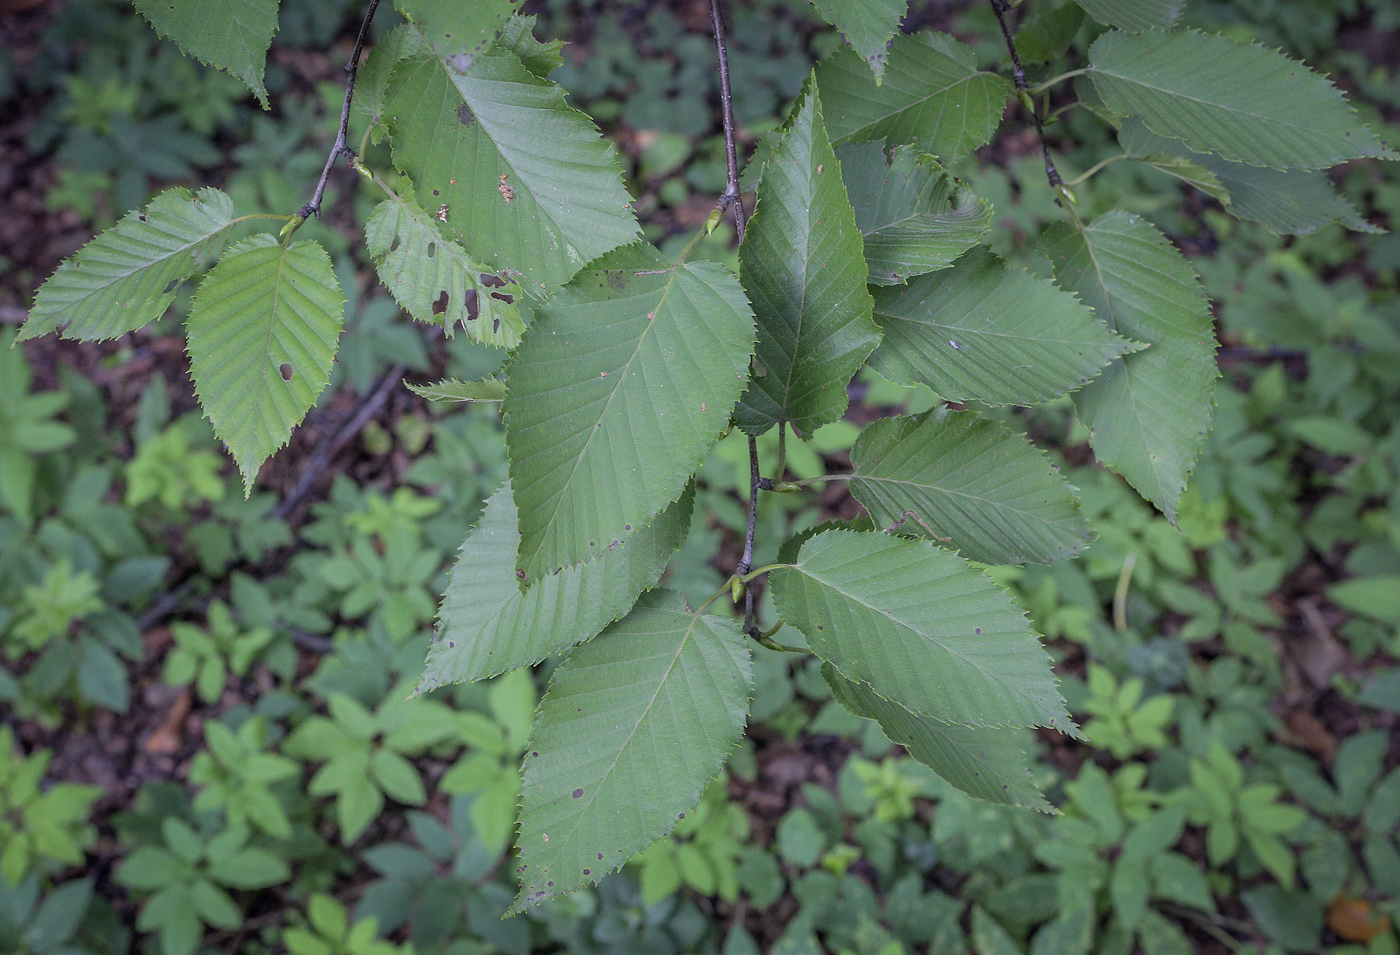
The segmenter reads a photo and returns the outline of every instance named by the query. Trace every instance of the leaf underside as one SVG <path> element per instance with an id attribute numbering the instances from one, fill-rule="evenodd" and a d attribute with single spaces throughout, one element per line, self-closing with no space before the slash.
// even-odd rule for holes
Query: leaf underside
<path id="1" fill-rule="evenodd" d="M 1023 727 L 973 727 L 950 724 L 915 714 L 875 693 L 868 686 L 845 679 L 830 663 L 823 663 L 821 673 L 838 702 L 855 715 L 876 721 L 891 740 L 905 747 L 910 755 L 955 787 L 972 796 L 995 804 L 1027 807 L 1046 812 L 1054 812 L 1034 784 L 1029 757 L 1029 735 Z"/>
<path id="2" fill-rule="evenodd" d="M 973 247 L 990 226 L 993 214 L 992 206 L 968 190 L 958 188 L 932 157 L 909 146 L 899 147 L 887 162 L 884 143 L 845 144 L 836 151 L 862 240 L 871 284 L 898 285 L 913 277 L 950 266 L 955 259 Z"/>
<path id="3" fill-rule="evenodd" d="M 880 289 L 876 294 L 875 317 L 885 335 L 869 362 L 879 373 L 900 384 L 925 383 L 946 400 L 978 400 L 995 405 L 1034 405 L 1081 387 L 1114 359 L 1135 346 L 1112 332 L 1086 305 L 1051 282 L 1008 267 L 986 248 L 978 248 L 961 257 L 951 268 L 921 276 L 905 286 Z"/>
<path id="4" fill-rule="evenodd" d="M 883 77 L 888 46 L 908 7 L 908 0 L 811 0 L 819 15 L 843 34 L 851 49 L 867 62 L 876 77 Z"/>
<path id="5" fill-rule="evenodd" d="M 721 772 L 728 753 L 743 733 L 752 687 L 752 671 L 746 640 L 735 620 L 691 613 L 678 593 L 662 590 L 645 595 L 634 610 L 595 639 L 575 649 L 556 670 L 540 706 L 526 754 L 518 843 L 521 890 L 512 912 L 598 880 L 667 832 L 697 804 L 705 786 Z"/>
<path id="6" fill-rule="evenodd" d="M 508 368 L 509 392 L 503 405 L 510 465 L 522 534 L 518 566 L 531 580 L 563 566 L 594 559 L 647 523 L 665 506 L 677 499 L 729 418 L 747 376 L 754 331 L 752 312 L 733 273 L 711 262 L 671 265 L 655 249 L 638 245 L 625 248 L 588 267 L 537 312 Z"/>
<path id="7" fill-rule="evenodd" d="M 587 116 L 568 106 L 562 88 L 531 73 L 513 53 L 497 48 L 478 56 L 464 73 L 424 47 L 401 60 L 392 74 L 388 107 L 394 163 L 414 181 L 420 201 L 445 217 L 443 232 L 495 271 L 512 270 L 532 293 L 543 294 L 558 287 L 590 260 L 636 238 L 638 228 L 613 150 Z"/>
<path id="8" fill-rule="evenodd" d="M 417 384 L 405 382 L 406 386 L 421 397 L 434 401 L 479 401 L 494 402 L 503 400 L 506 394 L 506 383 L 500 380 L 490 378 L 477 381 L 464 381 L 456 379 L 446 379 L 433 383 Z"/>
<path id="9" fill-rule="evenodd" d="M 1025 616 L 1001 588 L 959 556 L 929 543 L 875 533 L 829 530 L 805 542 L 794 565 L 772 571 L 773 601 L 782 620 L 802 632 L 814 652 L 848 679 L 866 683 L 883 698 L 897 700 L 910 711 L 951 723 L 974 726 L 1046 726 L 1076 734 L 1045 653 Z"/>
<path id="10" fill-rule="evenodd" d="M 1179 154 L 1212 177 L 1220 190 L 1203 189 L 1224 202 L 1231 215 L 1261 223 L 1276 234 L 1308 234 L 1334 222 L 1356 231 L 1371 233 L 1383 231 L 1365 220 L 1348 199 L 1336 192 L 1325 171 L 1281 170 L 1228 161 L 1212 154 L 1189 151 L 1181 141 L 1153 134 L 1138 118 L 1131 118 L 1119 131 L 1120 143 L 1126 151 L 1135 154 L 1170 152 Z M 1201 183 L 1191 182 L 1201 189 Z"/>
<path id="11" fill-rule="evenodd" d="M 489 498 L 480 522 L 467 537 L 450 577 L 439 616 L 439 624 L 415 695 L 451 683 L 475 681 L 535 663 L 589 638 L 626 613 L 643 591 L 655 585 L 673 552 L 683 543 L 689 529 L 693 495 L 690 491 L 615 549 L 591 564 L 582 564 L 545 577 L 523 590 L 514 568 L 520 533 L 509 483 Z"/>
<path id="12" fill-rule="evenodd" d="M 885 141 L 891 144 L 912 144 L 949 165 L 990 140 L 1001 120 L 1009 89 L 1004 78 L 977 69 L 973 50 L 947 35 L 923 34 L 896 37 L 891 47 L 883 82 L 878 85 L 861 57 L 845 47 L 818 65 L 816 79 L 825 99 L 827 131 L 833 143 Z"/>
<path id="13" fill-rule="evenodd" d="M 735 422 L 749 435 L 758 435 L 787 420 L 806 436 L 845 413 L 848 384 L 879 340 L 880 328 L 873 322 L 860 236 L 835 155 L 825 135 L 819 96 L 810 83 L 786 133 L 764 169 L 754 213 L 740 248 L 740 277 L 753 308 L 758 330 L 754 374 L 735 411 Z"/>
<path id="14" fill-rule="evenodd" d="M 1125 477 L 1148 500 L 1174 521 L 1177 505 L 1211 422 L 1216 371 L 1214 357 L 1216 345 L 1208 303 L 1193 268 L 1153 225 L 1127 212 L 1111 212 L 1096 219 L 1082 233 L 1064 225 L 1046 232 L 1045 246 L 1060 284 L 1078 294 L 1119 333 L 1151 346 L 1116 362 L 1074 398 L 1078 414 L 1091 431 L 1090 442 L 1099 460 Z"/>
<path id="15" fill-rule="evenodd" d="M 456 243 L 442 236 L 437 221 L 409 197 L 392 197 L 378 204 L 365 225 L 366 246 L 381 280 L 404 309 L 418 322 L 441 325 L 450 337 L 459 324 L 473 339 L 495 347 L 511 348 L 518 344 L 524 325 L 518 306 L 520 287 L 484 270 Z"/>
<path id="16" fill-rule="evenodd" d="M 445 59 L 454 58 L 460 69 L 467 69 L 475 56 L 490 46 L 505 26 L 519 0 L 471 0 L 467 2 L 444 2 L 440 0 L 395 0 L 395 8 L 417 27 L 425 41 L 435 54 Z"/>
<path id="17" fill-rule="evenodd" d="M 33 309 L 18 336 L 21 341 L 56 330 L 69 339 L 104 340 L 120 336 L 160 317 L 174 299 L 176 286 L 194 274 L 208 258 L 222 250 L 232 228 L 233 206 L 229 196 L 209 187 L 192 196 L 187 190 L 176 188 L 159 194 L 142 210 L 132 211 L 62 264 L 38 291 Z"/>
<path id="18" fill-rule="evenodd" d="M 265 110 L 268 106 L 268 97 L 263 81 L 266 54 L 278 25 L 278 0 L 134 0 L 136 8 L 160 34 L 175 42 L 184 52 L 217 69 L 225 70 L 245 83 L 255 95 Z"/>
<path id="19" fill-rule="evenodd" d="M 1137 115 L 1157 134 L 1183 140 L 1193 151 L 1218 153 L 1223 159 L 1284 169 L 1318 169 L 1360 157 L 1396 158 L 1362 122 L 1332 82 L 1276 51 L 1194 31 L 1132 34 L 1112 31 L 1101 36 L 1090 49 L 1090 78 L 1109 109 L 1124 115 Z"/>
<path id="20" fill-rule="evenodd" d="M 878 527 L 896 527 L 899 535 L 938 538 L 970 558 L 992 564 L 1047 562 L 1072 556 L 1089 542 L 1089 527 L 1068 483 L 1030 441 L 971 411 L 881 419 L 865 427 L 852 449 L 851 493 L 868 510 Z"/>
<path id="21" fill-rule="evenodd" d="M 342 325 L 343 299 L 326 252 L 310 240 L 285 247 L 265 233 L 242 241 L 229 250 L 199 286 L 187 321 L 188 348 L 196 393 L 217 434 L 226 443 L 244 477 L 245 489 L 250 489 L 262 462 L 283 445 L 327 384 Z"/>

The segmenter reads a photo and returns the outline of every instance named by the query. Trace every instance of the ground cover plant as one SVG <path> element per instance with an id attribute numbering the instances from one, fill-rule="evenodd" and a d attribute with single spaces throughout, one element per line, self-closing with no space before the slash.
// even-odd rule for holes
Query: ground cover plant
<path id="1" fill-rule="evenodd" d="M 125 782 L 98 811 L 105 868 L 72 882 L 92 844 L 91 768 L 54 772 L 52 823 L 33 801 L 42 786 L 17 775 L 10 813 L 26 848 L 7 874 L 3 930 L 31 950 L 395 950 L 746 950 L 780 944 L 799 950 L 1164 951 L 1236 945 L 1393 947 L 1396 798 L 1393 656 L 1393 284 L 1387 239 L 1337 243 L 1338 227 L 1374 232 L 1395 195 L 1375 162 L 1333 183 L 1322 167 L 1390 153 L 1326 79 L 1251 37 L 1249 21 L 1227 3 L 1189 12 L 1110 4 L 970 7 L 941 34 L 900 4 L 734 11 L 729 44 L 721 10 L 700 4 L 614 17 L 590 4 L 466 7 L 405 4 L 370 44 L 375 10 L 285 9 L 283 27 L 316 48 L 341 35 L 354 87 L 302 84 L 239 45 L 205 48 L 179 16 L 147 11 L 155 28 L 265 96 L 282 82 L 287 117 L 224 111 L 228 129 L 143 91 L 140 72 L 70 79 L 31 139 L 77 156 L 153 112 L 242 153 L 224 181 L 156 194 L 80 159 L 74 171 L 129 211 L 39 289 L 8 358 L 16 411 L 5 478 L 7 704 L 22 732 L 14 757 L 41 777 L 65 732 L 92 737 L 147 707 L 161 716 L 121 758 L 167 781 Z M 329 381 L 347 413 L 287 472 L 272 460 Z M 160 45 L 127 10 L 94 6 L 133 63 Z M 287 140 L 299 94 L 335 146 Z M 352 441 L 366 461 L 324 493 L 317 483 Z M 1285 18 L 1292 32 L 1262 38 L 1314 56 L 1329 45 Z M 1219 391 L 1209 291 L 1216 293 L 1228 380 Z M 1351 64 L 1375 102 L 1388 103 L 1387 75 Z M 697 100 L 721 115 L 715 134 L 694 143 Z M 56 372 L 63 354 L 115 358 L 79 371 Z M 1323 6 L 1333 26 L 1394 27 Z M 185 315 L 193 393 L 172 339 Z M 1073 745 L 1026 732 L 1037 725 L 1087 738 Z M 578 54 L 543 38 L 572 23 Z M 618 64 L 617 31 L 647 56 Z M 1036 635 L 1053 638 L 1065 696 Z M 109 420 L 130 428 L 131 447 L 110 446 Z M 556 76 L 606 128 L 567 105 Z M 439 334 L 422 337 L 398 320 L 399 308 Z M 405 372 L 437 382 L 394 395 Z M 49 332 L 103 344 L 54 348 Z"/>

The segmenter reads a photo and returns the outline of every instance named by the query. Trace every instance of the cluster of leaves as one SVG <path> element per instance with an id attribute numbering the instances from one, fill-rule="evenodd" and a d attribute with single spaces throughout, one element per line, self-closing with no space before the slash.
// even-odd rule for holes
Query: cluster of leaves
<path id="1" fill-rule="evenodd" d="M 415 950 L 711 951 L 722 942 L 688 895 L 766 906 L 790 893 L 800 913 L 783 934 L 791 950 L 903 951 L 1188 951 L 1196 934 L 1241 915 L 1286 950 L 1317 951 L 1326 929 L 1379 953 L 1394 943 L 1379 914 L 1394 907 L 1396 772 L 1382 772 L 1382 733 L 1346 741 L 1330 768 L 1268 740 L 1279 728 L 1264 708 L 1284 680 L 1268 638 L 1282 622 L 1271 595 L 1312 549 L 1358 544 L 1332 599 L 1357 613 L 1339 634 L 1356 658 L 1395 653 L 1392 423 L 1395 335 L 1363 287 L 1323 283 L 1316 268 L 1339 261 L 1329 238 L 1291 247 L 1247 226 L 1220 264 L 1197 262 L 1233 342 L 1311 350 L 1320 364 L 1300 380 L 1276 364 L 1222 388 L 1214 434 L 1186 436 L 1185 467 L 1204 443 L 1196 484 L 1171 502 L 1185 537 L 1119 483 L 1091 469 L 1033 470 L 1078 489 L 1084 515 L 1062 499 L 1024 526 L 1008 520 L 1013 497 L 979 512 L 949 502 L 991 475 L 1017 474 L 1024 433 L 1064 432 L 1082 390 L 1019 414 L 1025 393 L 959 392 L 962 387 L 1042 387 L 1013 363 L 992 379 L 955 363 L 976 344 L 987 292 L 1045 302 L 1044 318 L 1099 329 L 1049 283 L 1071 284 L 1053 251 L 1077 239 L 1027 177 L 1018 203 L 987 174 L 954 176 L 958 142 L 884 148 L 839 137 L 825 69 L 868 82 L 859 31 L 844 23 L 855 47 L 822 67 L 754 174 L 761 202 L 739 260 L 743 293 L 760 317 L 785 308 L 772 266 L 797 254 L 773 223 L 790 223 L 803 183 L 781 173 L 804 165 L 813 184 L 839 167 L 867 267 L 864 275 L 815 274 L 861 290 L 854 305 L 829 294 L 807 317 L 844 319 L 848 345 L 881 373 L 917 385 L 918 396 L 862 370 L 865 408 L 902 406 L 906 416 L 865 427 L 821 420 L 846 410 L 831 384 L 861 364 L 847 356 L 802 400 L 772 386 L 800 352 L 762 344 L 755 376 L 734 386 L 737 430 L 715 446 L 690 490 L 601 560 L 519 578 L 522 473 L 491 498 L 452 575 L 429 682 L 504 672 L 565 649 L 627 614 L 554 671 L 534 737 L 535 687 L 524 671 L 452 693 L 457 715 L 430 699 L 399 703 L 423 657 L 415 636 L 431 617 L 435 576 L 507 466 L 496 424 L 480 411 L 430 421 L 432 447 L 409 476 L 437 500 L 404 488 L 387 495 L 341 482 L 300 533 L 303 549 L 283 574 L 269 574 L 263 558 L 291 537 L 264 493 L 243 504 L 225 483 L 208 429 L 193 416 L 172 420 L 163 381 L 143 398 L 133 462 L 115 471 L 100 400 L 78 376 L 32 397 L 21 349 L 13 350 L 19 421 L 70 429 L 64 443 L 13 456 L 31 475 L 25 510 L 7 497 L 1 535 L 38 546 L 5 548 L 6 650 L 23 675 L 0 687 L 25 717 L 127 704 L 124 656 L 145 657 L 133 618 L 168 567 L 159 530 L 195 520 L 183 558 L 217 582 L 235 564 L 226 595 L 172 629 L 165 682 L 192 684 L 209 717 L 188 780 L 194 788 L 145 786 L 119 828 L 119 881 L 143 903 L 139 927 L 176 955 L 271 903 L 287 911 L 257 942 L 310 953 Z M 828 657 L 797 666 L 772 649 L 752 648 L 753 722 L 778 735 L 842 732 L 866 741 L 830 790 L 806 785 L 768 850 L 754 842 L 745 814 L 704 769 L 683 805 L 647 775 L 626 796 L 644 805 L 676 804 L 644 830 L 675 829 L 620 875 L 503 924 L 514 866 L 501 851 L 512 830 L 523 753 L 528 797 L 534 758 L 599 733 L 565 709 L 637 690 L 658 637 L 676 637 L 676 663 L 688 692 L 695 666 L 742 671 L 737 627 L 648 598 L 626 613 L 679 549 L 667 583 L 696 607 L 727 581 L 705 565 L 721 527 L 743 539 L 749 466 L 744 431 L 758 433 L 762 473 L 804 481 L 849 458 L 849 487 L 889 538 L 859 527 L 786 538 L 814 520 L 806 492 L 763 496 L 760 552 L 785 565 L 759 610 L 816 633 L 776 635 Z M 1030 735 L 998 727 L 1008 790 L 984 786 L 950 757 L 975 696 L 953 684 L 942 715 L 916 712 L 919 687 L 895 686 L 896 668 L 845 673 L 862 662 L 825 633 L 859 580 L 887 595 L 891 568 L 936 567 L 953 539 L 964 556 L 988 563 L 1042 633 L 1074 641 L 1093 662 L 1087 684 L 1066 680 L 1067 708 L 1102 752 L 1069 780 L 1038 768 Z M 616 255 L 540 304 L 504 261 L 406 288 L 404 239 L 449 235 L 400 180 L 379 215 L 381 275 L 406 306 L 450 325 L 433 304 L 472 300 L 456 354 L 484 315 L 522 305 L 522 321 L 591 323 L 600 306 L 673 280 L 695 299 L 680 319 L 710 321 L 700 293 L 726 281 L 718 267 Z M 49 761 L 40 748 L 13 805 L 56 791 L 78 803 L 61 824 L 75 848 L 0 886 L 0 937 L 19 951 L 120 951 L 126 943 L 88 881 L 46 882 L 86 846 L 89 792 L 38 784 Z M 1200 185 L 1217 155 L 1133 149 L 1123 126 L 1124 160 L 1075 187 L 1090 237 L 1101 222 L 1190 236 L 1195 225 L 1160 206 L 1163 173 Z M 998 114 L 1008 87 L 949 41 L 898 39 L 885 56 L 883 89 L 895 89 L 899 68 L 960 59 Z M 1287 199 L 1300 189 L 1316 222 L 1358 222 L 1321 174 L 1292 172 L 1265 191 Z M 981 805 L 890 751 L 886 733 L 955 784 L 997 800 L 1041 805 L 1038 787 L 1067 811 L 1059 818 Z M 859 193 L 884 176 L 907 184 L 922 232 L 886 226 L 874 212 L 899 197 Z M 361 839 L 378 878 L 353 909 L 323 894 L 346 886 L 349 845 Z M 1064 120 L 1079 169 L 1102 161 L 1104 129 L 1084 117 Z M 1377 711 L 1396 710 L 1394 679 L 1352 686 L 1338 673 L 1338 691 Z M 1044 242 L 1018 249 L 995 231 L 989 200 Z M 533 816 L 552 847 L 574 799 L 572 788 Z M 1045 13 L 1073 21 L 1081 50 L 1101 31 L 1070 3 Z M 300 684 L 293 637 L 330 650 Z M 350 308 L 373 341 L 396 341 L 369 305 Z M 8 816 L 25 846 L 48 830 L 20 810 Z M 1164 345 L 1119 353 L 1089 388 Z M 1247 168 L 1221 163 L 1236 176 L 1230 211 L 1245 216 Z M 984 237 L 1030 266 L 1034 279 L 975 246 Z M 644 662 L 592 684 L 589 663 Z M 726 952 L 759 950 L 742 926 L 723 940 Z M 753 751 L 738 742 L 732 768 L 752 781 Z M 543 530 L 535 552 L 559 554 L 571 541 Z M 412 415 L 381 440 L 413 447 Z M 1300 480 L 1325 501 L 1302 519 Z M 427 804 L 432 793 L 453 794 L 445 822 Z M 946 353 L 919 325 L 952 327 Z M 373 107 L 377 75 L 367 66 L 363 104 Z M 970 410 L 942 411 L 937 399 L 961 396 Z M 604 503 L 615 510 L 635 505 L 618 489 Z M 1223 236 L 1237 227 L 1218 213 L 1208 222 Z M 809 442 L 779 442 L 788 422 Z M 624 290 L 603 285 L 624 264 Z M 437 69 L 422 48 L 406 61 Z M 1080 549 L 1080 561 L 1036 564 Z M 720 732 L 743 725 L 731 706 Z M 235 691 L 263 687 L 252 707 Z M 1085 517 L 1102 535 L 1086 548 Z"/>

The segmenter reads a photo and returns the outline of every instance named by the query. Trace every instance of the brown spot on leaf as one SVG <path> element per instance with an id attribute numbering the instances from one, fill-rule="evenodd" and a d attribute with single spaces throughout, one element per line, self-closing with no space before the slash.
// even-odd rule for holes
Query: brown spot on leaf
<path id="1" fill-rule="evenodd" d="M 472 126 L 475 120 L 472 113 L 467 105 L 464 103 L 457 108 L 457 115 L 460 121 L 464 126 L 468 127 Z"/>
<path id="2" fill-rule="evenodd" d="M 288 363 L 282 363 L 280 366 L 279 371 L 283 381 L 289 382 L 293 379 L 294 371 L 293 367 Z"/>

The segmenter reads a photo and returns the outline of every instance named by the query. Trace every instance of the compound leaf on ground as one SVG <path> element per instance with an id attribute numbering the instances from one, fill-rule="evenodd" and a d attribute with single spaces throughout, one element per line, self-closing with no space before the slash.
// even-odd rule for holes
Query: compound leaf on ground
<path id="1" fill-rule="evenodd" d="M 713 262 L 670 264 L 651 246 L 634 245 L 618 251 L 589 266 L 538 310 L 508 368 L 509 392 L 503 404 L 511 472 L 522 534 L 518 566 L 531 580 L 560 567 L 597 558 L 679 496 L 728 420 L 747 378 L 754 337 L 753 315 L 734 274 Z"/>
<path id="2" fill-rule="evenodd" d="M 365 225 L 366 245 L 380 278 L 402 307 L 418 322 L 441 325 L 450 338 L 459 323 L 471 338 L 489 345 L 510 349 L 518 343 L 524 328 L 517 301 L 521 293 L 517 285 L 484 270 L 455 242 L 442 236 L 438 222 L 408 195 L 391 197 L 379 203 Z"/>
<path id="3" fill-rule="evenodd" d="M 1089 75 L 1108 108 L 1120 114 L 1137 115 L 1157 134 L 1182 140 L 1192 150 L 1215 153 L 1228 160 L 1287 169 L 1318 169 L 1360 157 L 1396 158 L 1356 116 L 1354 111 L 1331 81 L 1275 50 L 1196 32 L 1132 34 L 1110 30 L 1091 46 Z"/>
<path id="4" fill-rule="evenodd" d="M 692 613 L 677 592 L 663 590 L 645 594 L 629 615 L 574 651 L 553 673 L 550 687 L 541 702 L 526 753 L 518 839 L 521 889 L 514 912 L 600 879 L 667 832 L 697 804 L 706 785 L 721 772 L 727 754 L 743 733 L 752 689 L 752 670 L 747 641 L 734 619 Z"/>
<path id="5" fill-rule="evenodd" d="M 265 110 L 268 106 L 267 92 L 263 83 L 266 54 L 278 25 L 278 0 L 134 0 L 136 8 L 152 25 L 157 32 L 173 41 L 186 53 L 215 68 L 227 71 L 247 85 Z"/>
<path id="6" fill-rule="evenodd" d="M 1122 358 L 1074 397 L 1078 414 L 1091 431 L 1090 443 L 1100 461 L 1125 477 L 1146 498 L 1174 520 L 1176 508 L 1210 424 L 1217 371 L 1214 361 L 1215 342 L 1208 302 L 1191 265 L 1154 226 L 1137 216 L 1122 211 L 1102 215 L 1082 231 L 1059 225 L 1046 232 L 1045 246 L 1060 284 L 1076 293 L 1120 334 L 1148 344 L 1148 348 Z"/>
<path id="7" fill-rule="evenodd" d="M 828 530 L 803 543 L 796 563 L 772 571 L 773 600 L 783 622 L 800 630 L 815 653 L 849 679 L 869 684 L 874 692 L 918 714 L 968 726 L 1046 726 L 1077 734 L 1056 684 L 1049 659 L 1023 613 L 997 584 L 962 558 L 931 543 L 877 533 Z"/>
<path id="8" fill-rule="evenodd" d="M 1178 21 L 1186 0 L 1077 0 L 1080 6 L 1099 22 L 1122 30 L 1139 31 L 1170 28 Z"/>
<path id="9" fill-rule="evenodd" d="M 271 235 L 252 236 L 231 248 L 203 280 L 192 304 L 187 326 L 191 373 L 198 397 L 218 436 L 224 441 L 243 475 L 246 490 L 250 490 L 261 463 L 283 445 L 329 381 L 332 363 L 342 325 L 343 298 L 326 252 L 316 242 L 304 241 L 285 248 Z"/>
<path id="10" fill-rule="evenodd" d="M 897 36 L 891 47 L 883 82 L 879 84 L 859 56 L 844 47 L 817 67 L 818 84 L 825 98 L 827 130 L 833 143 L 885 141 L 892 145 L 909 143 L 949 164 L 989 141 L 1000 122 L 1010 88 L 1002 77 L 977 69 L 973 49 L 947 35 L 924 33 L 911 36 Z"/>
<path id="11" fill-rule="evenodd" d="M 888 47 L 908 7 L 908 0 L 810 0 L 820 16 L 842 33 L 850 47 L 866 61 L 877 77 L 883 77 Z"/>
<path id="12" fill-rule="evenodd" d="M 876 721 L 890 739 L 906 748 L 910 755 L 955 787 L 972 796 L 995 804 L 1027 807 L 1046 812 L 1055 812 L 1033 782 L 1028 734 L 1020 727 L 976 727 L 951 724 L 915 714 L 875 693 L 869 686 L 846 679 L 828 662 L 820 669 L 836 700 L 854 715 Z"/>
<path id="13" fill-rule="evenodd" d="M 531 72 L 514 53 L 498 48 L 476 56 L 465 73 L 423 47 L 400 60 L 391 77 L 387 110 L 394 163 L 415 182 L 420 200 L 444 220 L 443 234 L 460 242 L 471 255 L 498 273 L 510 268 L 530 292 L 542 294 L 561 285 L 587 262 L 635 238 L 638 230 L 614 151 L 586 115 L 568 106 L 563 89 Z"/>
<path id="14" fill-rule="evenodd" d="M 209 187 L 194 195 L 179 187 L 159 194 L 144 209 L 131 212 L 116 224 L 99 235 L 59 267 L 38 291 L 33 309 L 17 337 L 23 341 L 55 330 L 69 339 L 108 340 L 138 328 L 161 316 L 174 298 L 176 285 L 192 276 L 210 256 L 221 251 L 232 229 L 233 205 L 228 195 Z"/>
<path id="15" fill-rule="evenodd" d="M 959 256 L 975 245 L 991 224 L 993 213 L 991 205 L 968 190 L 958 187 L 931 156 L 908 146 L 899 147 L 888 162 L 883 143 L 847 144 L 836 151 L 863 243 L 871 284 L 890 285 L 903 283 L 912 277 L 949 266 Z"/>
<path id="16" fill-rule="evenodd" d="M 837 161 L 824 130 L 820 98 L 810 81 L 787 129 L 764 168 L 755 209 L 740 249 L 740 276 L 753 308 L 758 330 L 753 374 L 735 412 L 735 422 L 748 434 L 757 435 L 786 420 L 805 436 L 841 416 L 847 408 L 847 386 L 879 340 L 880 328 L 873 322 L 860 236 Z"/>
<path id="17" fill-rule="evenodd" d="M 877 526 L 897 529 L 901 535 L 930 537 L 946 542 L 969 558 L 991 564 L 1046 562 L 1070 557 L 1089 542 L 1089 528 L 1070 486 L 1046 457 L 1026 439 L 975 412 L 962 411 L 880 419 L 866 427 L 851 449 L 851 493 L 870 513 Z"/>
<path id="18" fill-rule="evenodd" d="M 1232 215 L 1263 224 L 1275 234 L 1308 234 L 1334 222 L 1356 231 L 1371 233 L 1383 231 L 1365 220 L 1348 199 L 1337 193 L 1324 170 L 1281 170 L 1229 161 L 1211 154 L 1189 151 L 1181 141 L 1159 136 L 1147 129 L 1140 119 L 1134 117 L 1125 122 L 1119 132 L 1119 142 L 1128 153 L 1145 156 L 1150 153 L 1176 152 L 1179 161 L 1208 175 L 1211 181 L 1204 183 L 1158 163 L 1153 163 L 1221 200 Z"/>
<path id="19" fill-rule="evenodd" d="M 405 383 L 408 388 L 425 399 L 435 401 L 481 401 L 492 402 L 504 400 L 506 393 L 506 382 L 488 377 L 479 381 L 464 381 L 456 379 L 445 379 L 438 382 L 421 384 Z"/>
<path id="20" fill-rule="evenodd" d="M 1118 336 L 1079 299 L 1048 281 L 1007 266 L 990 251 L 978 247 L 961 258 L 950 268 L 918 277 L 905 286 L 882 288 L 876 293 L 875 317 L 885 334 L 869 363 L 888 379 L 903 384 L 926 383 L 944 400 L 979 400 L 995 405 L 1034 405 L 1081 387 L 1113 359 L 1135 348 L 1134 344 Z"/>
<path id="21" fill-rule="evenodd" d="M 642 592 L 655 585 L 673 553 L 682 545 L 689 531 L 693 494 L 689 491 L 644 527 L 593 563 L 578 565 L 540 579 L 523 590 L 514 566 L 520 537 L 513 497 L 508 483 L 488 499 L 482 518 L 465 540 L 445 591 L 438 626 L 416 694 L 447 684 L 479 680 L 534 663 L 590 638 L 628 611 Z"/>

